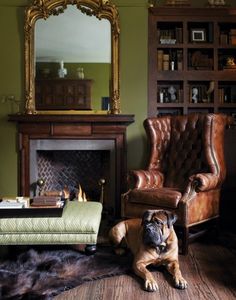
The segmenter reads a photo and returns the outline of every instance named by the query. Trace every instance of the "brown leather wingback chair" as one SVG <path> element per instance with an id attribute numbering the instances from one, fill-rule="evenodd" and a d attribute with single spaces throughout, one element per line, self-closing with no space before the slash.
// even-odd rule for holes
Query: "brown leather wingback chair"
<path id="1" fill-rule="evenodd" d="M 224 158 L 224 131 L 227 121 L 227 117 L 222 114 L 191 114 L 183 116 L 169 116 L 149 118 L 144 121 L 144 125 L 150 145 L 150 156 L 148 165 L 146 170 L 134 170 L 129 172 L 129 180 L 130 190 L 126 193 L 122 195 L 122 217 L 128 218 L 141 217 L 144 211 L 148 209 L 165 209 L 175 211 L 178 217 L 176 227 L 181 233 L 179 237 L 182 242 L 182 254 L 188 253 L 188 244 L 193 236 L 191 233 L 196 226 L 219 217 L 219 208 L 220 192 L 221 186 L 226 174 Z M 195 234 L 199 235 L 198 230 Z"/>

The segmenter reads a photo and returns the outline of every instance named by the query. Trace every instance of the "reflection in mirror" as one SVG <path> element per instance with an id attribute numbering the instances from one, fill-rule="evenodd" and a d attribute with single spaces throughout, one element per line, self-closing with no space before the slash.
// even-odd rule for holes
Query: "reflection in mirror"
<path id="1" fill-rule="evenodd" d="M 31 5 L 26 9 L 25 22 L 25 90 L 26 98 L 25 113 L 30 114 L 52 112 L 58 110 L 62 113 L 72 109 L 75 111 L 88 110 L 96 111 L 101 109 L 101 104 L 106 106 L 109 98 L 110 113 L 115 114 L 120 113 L 119 66 L 119 20 L 117 8 L 108 0 L 33 0 Z"/>
<path id="2" fill-rule="evenodd" d="M 64 13 L 57 16 L 51 16 L 47 20 L 41 19 L 37 20 L 35 27 L 35 47 L 36 69 L 35 94 L 35 102 L 37 110 L 62 109 L 86 109 L 101 110 L 101 99 L 109 97 L 109 83 L 111 56 L 111 39 L 110 24 L 108 20 L 104 19 L 100 20 L 93 16 L 88 16 L 80 11 L 74 6 L 68 5 Z"/>

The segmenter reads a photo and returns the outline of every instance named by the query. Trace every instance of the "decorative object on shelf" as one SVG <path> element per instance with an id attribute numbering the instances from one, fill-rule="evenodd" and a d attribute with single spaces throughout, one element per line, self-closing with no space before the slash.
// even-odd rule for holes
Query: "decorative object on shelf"
<path id="1" fill-rule="evenodd" d="M 212 70 L 213 66 L 213 60 L 210 56 L 209 58 L 209 53 L 202 53 L 202 51 L 201 50 L 197 50 L 191 53 L 190 54 L 190 65 L 189 67 L 194 69 L 197 70 Z"/>
<path id="2" fill-rule="evenodd" d="M 177 100 L 176 95 L 176 88 L 175 90 L 174 86 L 170 86 L 168 89 L 168 94 L 169 92 L 171 102 L 175 102 Z"/>
<path id="3" fill-rule="evenodd" d="M 201 29 L 197 28 L 199 29 L 191 29 L 191 42 L 205 42 L 206 40 L 206 33 L 205 29 Z"/>
<path id="4" fill-rule="evenodd" d="M 170 70 L 173 71 L 175 70 L 176 56 L 177 52 L 176 54 L 176 51 L 170 51 Z"/>
<path id="5" fill-rule="evenodd" d="M 235 59 L 233 56 L 229 56 L 228 58 L 227 56 L 226 64 L 225 68 L 229 69 L 233 69 L 231 68 L 235 69 L 236 68 Z"/>
<path id="6" fill-rule="evenodd" d="M 64 63 L 62 60 L 60 63 L 60 69 L 58 69 L 58 74 L 59 78 L 64 78 L 67 74 L 67 70 L 68 69 L 64 68 Z"/>
<path id="7" fill-rule="evenodd" d="M 214 81 L 210 81 L 209 87 L 207 91 L 206 90 L 207 102 L 210 103 L 211 101 L 211 96 L 214 91 L 215 84 Z"/>
<path id="8" fill-rule="evenodd" d="M 197 87 L 193 87 L 191 91 L 192 97 L 191 95 L 192 99 L 192 103 L 198 103 L 199 97 L 199 91 Z"/>
<path id="9" fill-rule="evenodd" d="M 164 93 L 162 89 L 161 89 L 159 93 L 159 102 L 162 103 L 164 102 Z"/>
<path id="10" fill-rule="evenodd" d="M 84 75 L 84 71 L 82 67 L 78 67 L 80 68 L 77 68 L 77 73 L 78 79 L 82 79 L 83 80 L 85 76 Z"/>

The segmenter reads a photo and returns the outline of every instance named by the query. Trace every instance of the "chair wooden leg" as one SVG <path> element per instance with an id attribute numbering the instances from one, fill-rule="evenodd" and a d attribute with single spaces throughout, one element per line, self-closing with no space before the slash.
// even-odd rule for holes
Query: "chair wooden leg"
<path id="1" fill-rule="evenodd" d="M 188 254 L 189 238 L 189 228 L 187 227 L 183 227 L 182 230 L 183 230 L 182 233 L 182 247 L 181 247 L 182 249 L 181 254 L 186 255 Z"/>

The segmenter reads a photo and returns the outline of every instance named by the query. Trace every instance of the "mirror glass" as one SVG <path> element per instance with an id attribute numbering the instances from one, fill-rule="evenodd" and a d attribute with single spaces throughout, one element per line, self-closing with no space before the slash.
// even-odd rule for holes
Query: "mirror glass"
<path id="1" fill-rule="evenodd" d="M 107 113 L 120 114 L 119 61 L 119 16 L 116 7 L 108 0 L 33 0 L 31 5 L 26 9 L 24 30 L 25 34 L 25 93 L 26 99 L 25 114 L 50 113 L 73 113 L 85 111 L 98 113 L 102 108 Z"/>
<path id="2" fill-rule="evenodd" d="M 63 13 L 55 16 L 53 15 L 46 20 L 42 19 L 37 20 L 35 27 L 35 57 L 36 61 L 35 104 L 37 110 L 44 109 L 86 109 L 101 110 L 102 99 L 109 97 L 109 83 L 111 60 L 111 37 L 110 22 L 104 18 L 100 20 L 94 16 L 89 16 L 83 13 L 74 6 L 68 5 Z M 84 103 L 84 96 L 92 99 L 88 103 Z M 89 81 L 83 90 L 83 88 L 86 83 L 83 80 Z M 76 85 L 81 87 L 76 90 Z M 70 94 L 68 100 L 68 93 Z"/>

